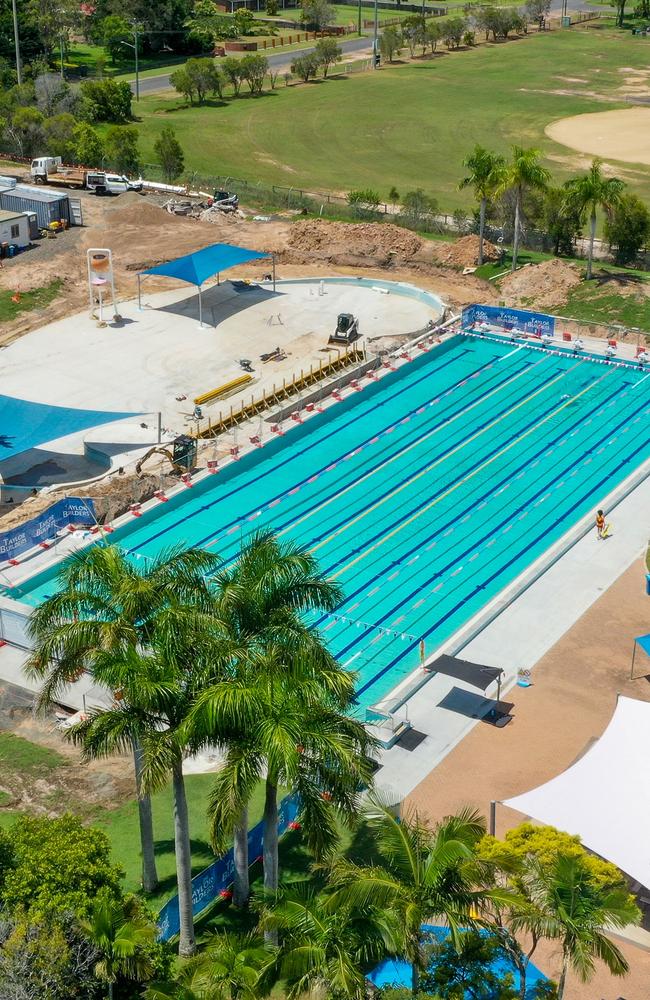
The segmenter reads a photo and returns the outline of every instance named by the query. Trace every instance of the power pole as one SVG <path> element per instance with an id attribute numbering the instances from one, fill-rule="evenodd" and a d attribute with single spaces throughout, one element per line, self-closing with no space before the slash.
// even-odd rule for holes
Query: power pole
<path id="1" fill-rule="evenodd" d="M 22 84 L 22 72 L 18 26 L 17 7 L 16 0 L 12 0 L 12 6 L 13 24 L 16 59 L 16 65 L 17 81 L 19 85 Z"/>

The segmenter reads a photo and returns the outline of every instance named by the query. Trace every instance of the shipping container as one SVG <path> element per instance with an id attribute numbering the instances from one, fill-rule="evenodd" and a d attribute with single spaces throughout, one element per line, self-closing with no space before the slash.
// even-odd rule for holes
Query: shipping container
<path id="1" fill-rule="evenodd" d="M 17 183 L 17 178 L 12 176 L 4 175 L 0 175 L 0 188 L 14 188 Z"/>
<path id="2" fill-rule="evenodd" d="M 71 215 L 68 196 L 56 191 L 49 191 L 26 185 L 19 184 L 12 188 L 0 189 L 0 207 L 6 211 L 25 212 L 32 212 L 36 214 L 39 228 L 43 229 L 48 227 L 51 222 L 66 220 L 70 225 Z"/>

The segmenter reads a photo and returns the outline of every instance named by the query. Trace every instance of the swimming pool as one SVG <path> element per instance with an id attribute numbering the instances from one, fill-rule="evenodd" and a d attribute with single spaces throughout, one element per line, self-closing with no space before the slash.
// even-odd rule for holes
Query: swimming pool
<path id="1" fill-rule="evenodd" d="M 208 546 L 230 560 L 249 531 L 267 528 L 310 547 L 326 572 L 343 586 L 346 598 L 334 614 L 312 617 L 335 655 L 358 674 L 357 694 L 362 708 L 379 702 L 418 666 L 421 639 L 432 653 L 616 486 L 650 456 L 650 377 L 632 365 L 608 365 L 562 352 L 535 350 L 500 339 L 458 335 L 334 406 L 171 499 L 146 516 L 119 529 L 110 537 L 137 558 L 145 558 L 174 543 Z M 21 585 L 21 599 L 35 605 L 55 589 L 55 566 Z"/>

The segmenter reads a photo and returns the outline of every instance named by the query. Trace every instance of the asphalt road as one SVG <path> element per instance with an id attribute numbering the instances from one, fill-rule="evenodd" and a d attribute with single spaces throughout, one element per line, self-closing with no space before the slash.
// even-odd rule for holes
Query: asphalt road
<path id="1" fill-rule="evenodd" d="M 140 94 L 144 95 L 171 87 L 169 74 L 160 75 L 140 78 Z M 298 50 L 267 55 L 269 66 L 275 69 L 283 67 L 289 67 L 290 63 L 299 55 L 303 55 L 314 50 L 313 46 Z M 371 36 L 356 37 L 344 39 L 339 42 L 345 56 L 369 49 L 372 44 Z M 135 93 L 135 81 L 130 81 L 131 90 Z M 261 53 L 266 55 L 266 51 Z"/>
<path id="2" fill-rule="evenodd" d="M 153 76 L 140 78 L 140 94 L 143 95 L 166 89 L 171 86 L 169 73 Z M 356 53 L 369 50 L 372 44 L 372 36 L 370 34 L 360 37 L 356 36 L 352 38 L 344 39 L 339 43 L 345 55 L 352 55 Z M 603 8 L 591 7 L 587 0 L 551 0 L 551 13 L 557 16 L 562 13 L 566 6 L 568 13 L 579 10 L 592 9 L 596 11 Z M 313 51 L 314 46 L 291 52 L 285 52 L 267 55 L 269 65 L 275 69 L 288 67 L 295 57 Z M 135 82 L 130 80 L 131 89 L 135 94 Z"/>

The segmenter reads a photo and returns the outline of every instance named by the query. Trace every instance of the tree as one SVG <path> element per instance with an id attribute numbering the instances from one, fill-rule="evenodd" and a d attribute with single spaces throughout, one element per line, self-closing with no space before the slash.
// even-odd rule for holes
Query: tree
<path id="1" fill-rule="evenodd" d="M 610 0 L 612 6 L 616 7 L 616 17 L 615 22 L 617 26 L 622 28 L 624 26 L 625 10 L 627 0 Z"/>
<path id="2" fill-rule="evenodd" d="M 186 963 L 179 969 L 174 983 L 159 983 L 149 986 L 145 993 L 146 1000 L 217 1000 L 256 1000 L 262 994 L 258 988 L 261 976 L 273 959 L 259 938 L 251 934 L 241 935 L 225 932 L 217 932 L 208 939 L 200 955 Z"/>
<path id="3" fill-rule="evenodd" d="M 83 826 L 78 818 L 67 814 L 57 819 L 21 817 L 7 830 L 2 833 L 0 844 L 5 860 L 0 895 L 3 905 L 10 911 L 19 908 L 31 916 L 46 917 L 68 912 L 82 917 L 88 913 L 97 898 L 119 899 L 121 870 L 111 863 L 109 840 L 103 832 L 95 828 Z"/>
<path id="4" fill-rule="evenodd" d="M 356 790 L 362 780 L 371 781 L 371 769 L 365 753 L 372 744 L 362 726 L 343 713 L 353 697 L 353 678 L 329 655 L 318 633 L 307 628 L 301 615 L 311 610 L 331 610 L 340 600 L 340 589 L 323 577 L 314 558 L 305 551 L 263 533 L 252 537 L 233 566 L 216 574 L 215 582 L 219 595 L 219 617 L 231 648 L 238 651 L 226 678 L 206 689 L 199 697 L 189 723 L 193 741 L 224 747 L 224 765 L 215 780 L 210 807 L 215 845 L 221 848 L 234 833 L 236 870 L 235 899 L 242 906 L 248 896 L 246 805 L 259 781 L 265 778 L 264 841 L 264 886 L 272 894 L 278 886 L 278 787 L 282 785 L 299 791 L 306 836 L 314 851 L 322 850 L 335 836 L 332 809 L 350 817 L 356 810 Z"/>
<path id="5" fill-rule="evenodd" d="M 525 7 L 525 11 L 531 22 L 536 22 L 540 31 L 542 30 L 547 16 L 549 15 L 551 7 L 551 0 L 526 0 Z"/>
<path id="6" fill-rule="evenodd" d="M 406 192 L 402 200 L 402 214 L 410 224 L 416 226 L 427 216 L 434 215 L 438 210 L 438 204 L 436 199 L 427 195 L 421 187 L 413 191 Z"/>
<path id="7" fill-rule="evenodd" d="M 411 57 L 413 58 L 417 47 L 423 44 L 425 37 L 425 19 L 420 15 L 412 15 L 403 19 L 402 24 L 402 38 L 407 43 Z"/>
<path id="8" fill-rule="evenodd" d="M 367 907 L 357 910 L 348 905 L 333 906 L 331 897 L 325 893 L 317 894 L 311 885 L 281 888 L 278 899 L 262 913 L 261 927 L 281 932 L 282 942 L 277 966 L 280 976 L 289 985 L 288 1000 L 319 993 L 348 1000 L 365 1000 L 367 985 L 363 970 L 381 959 L 388 953 L 399 953 L 399 927 L 389 911 Z"/>
<path id="9" fill-rule="evenodd" d="M 81 84 L 81 98 L 83 115 L 90 122 L 100 121 L 116 123 L 128 122 L 131 118 L 131 107 L 132 93 L 128 82 L 109 79 L 87 81 Z"/>
<path id="10" fill-rule="evenodd" d="M 264 80 L 267 73 L 269 64 L 267 59 L 264 55 L 250 53 L 244 56 L 241 60 L 241 73 L 242 79 L 246 81 L 249 87 L 251 94 L 260 94 L 263 89 Z"/>
<path id="11" fill-rule="evenodd" d="M 138 982 L 151 978 L 154 968 L 151 955 L 147 950 L 147 946 L 152 944 L 156 937 L 155 923 L 146 918 L 134 896 L 125 901 L 99 899 L 93 904 L 89 917 L 82 922 L 82 928 L 88 940 L 93 944 L 99 955 L 95 968 L 96 977 L 107 984 L 109 1000 L 113 1000 L 115 985 L 121 975 Z"/>
<path id="12" fill-rule="evenodd" d="M 246 36 L 251 34 L 255 18 L 255 17 L 252 11 L 244 7 L 240 7 L 235 11 L 234 16 L 235 27 L 238 35 L 241 36 Z"/>
<path id="13" fill-rule="evenodd" d="M 579 211 L 567 203 L 565 188 L 550 187 L 544 192 L 542 210 L 542 224 L 545 231 L 551 238 L 553 242 L 553 252 L 556 256 L 563 255 L 571 256 L 574 252 L 575 242 L 581 231 L 581 220 Z"/>
<path id="14" fill-rule="evenodd" d="M 80 122 L 74 127 L 73 136 L 75 146 L 74 157 L 75 161 L 84 165 L 94 167 L 99 167 L 103 163 L 104 151 L 102 142 L 96 130 L 89 124 L 84 122 Z"/>
<path id="15" fill-rule="evenodd" d="M 382 32 L 379 39 L 380 49 L 382 56 L 392 63 L 395 56 L 399 56 L 401 50 L 402 38 L 400 31 L 395 26 L 387 26 Z"/>
<path id="16" fill-rule="evenodd" d="M 298 56 L 291 64 L 291 73 L 299 77 L 306 83 L 317 74 L 320 64 L 319 60 L 314 52 L 309 52 L 304 55 Z"/>
<path id="17" fill-rule="evenodd" d="M 14 914 L 4 911 L 0 927 L 0 997 L 4 1000 L 69 1000 L 73 997 L 83 1000 L 95 1000 L 99 986 L 93 972 L 97 955 L 93 946 L 81 933 L 77 921 L 70 915 L 43 917 L 29 916 L 20 911 Z"/>
<path id="18" fill-rule="evenodd" d="M 452 941 L 457 948 L 460 943 L 460 927 L 473 927 L 475 923 L 473 913 L 484 908 L 487 903 L 512 898 L 508 891 L 493 888 L 492 868 L 478 858 L 477 847 L 485 832 L 484 819 L 470 809 L 442 820 L 432 830 L 424 826 L 415 811 L 396 818 L 387 806 L 375 801 L 369 809 L 368 820 L 375 835 L 379 861 L 372 867 L 358 865 L 345 860 L 336 862 L 332 867 L 331 883 L 335 890 L 333 900 L 336 905 L 369 906 L 389 909 L 399 921 L 402 951 L 412 966 L 412 991 L 414 996 L 418 993 L 421 975 L 429 965 L 421 930 L 422 924 L 440 917 L 448 925 Z"/>
<path id="19" fill-rule="evenodd" d="M 278 0 L 266 0 L 265 7 L 266 14 L 270 17 L 277 16 L 279 7 Z"/>
<path id="20" fill-rule="evenodd" d="M 213 60 L 209 58 L 190 58 L 183 67 L 171 74 L 170 80 L 175 89 L 189 98 L 192 104 L 195 94 L 199 105 L 203 104 L 207 95 L 216 91 L 220 93 L 221 87 L 220 72 Z"/>
<path id="21" fill-rule="evenodd" d="M 74 159 L 76 148 L 74 134 L 76 126 L 76 119 L 70 113 L 61 113 L 45 120 L 43 124 L 46 140 L 46 145 L 48 154 L 61 157 L 64 162 L 69 162 Z"/>
<path id="22" fill-rule="evenodd" d="M 106 131 L 106 156 L 113 167 L 119 174 L 126 174 L 137 175 L 140 168 L 140 162 L 138 148 L 138 129 L 131 126 L 113 126 Z"/>
<path id="23" fill-rule="evenodd" d="M 184 156 L 182 147 L 176 137 L 174 130 L 169 126 L 164 126 L 154 144 L 154 150 L 161 164 L 164 178 L 166 183 L 170 184 L 183 173 L 184 165 Z"/>
<path id="24" fill-rule="evenodd" d="M 640 250 L 650 244 L 650 213 L 647 207 L 635 194 L 623 194 L 609 217 L 605 220 L 604 234 L 615 254 L 616 263 L 623 266 L 634 263 Z"/>
<path id="25" fill-rule="evenodd" d="M 435 967 L 423 975 L 422 986 L 425 992 L 434 994 L 442 1000 L 457 1000 L 462 997 L 471 1000 L 516 1000 L 519 992 L 515 989 L 512 973 L 498 971 L 502 952 L 499 939 L 494 935 L 472 930 L 460 933 L 459 948 L 448 938 L 435 953 Z"/>
<path id="26" fill-rule="evenodd" d="M 430 49 L 432 54 L 435 52 L 438 41 L 443 37 L 443 27 L 434 19 L 430 18 L 425 21 L 425 40 Z"/>
<path id="27" fill-rule="evenodd" d="M 500 178 L 505 165 L 504 158 L 476 144 L 473 151 L 463 160 L 463 165 L 469 172 L 459 185 L 460 190 L 471 186 L 479 203 L 479 238 L 478 261 L 479 266 L 483 264 L 483 250 L 486 210 L 489 201 L 493 196 L 499 185 Z"/>
<path id="28" fill-rule="evenodd" d="M 187 70 L 186 66 L 183 66 L 173 72 L 170 76 L 170 82 L 177 92 L 181 94 L 193 104 L 196 91 L 195 81 L 191 75 Z"/>
<path id="29" fill-rule="evenodd" d="M 342 59 L 342 49 L 333 37 L 325 37 L 318 40 L 316 44 L 314 52 L 318 59 L 323 72 L 323 77 L 326 78 L 330 67 L 334 65 Z"/>
<path id="30" fill-rule="evenodd" d="M 133 40 L 135 44 L 134 32 L 129 22 L 123 16 L 112 14 L 102 19 L 98 26 L 98 30 L 103 46 L 108 50 L 113 66 L 119 59 L 124 57 L 126 49 L 124 42 Z"/>
<path id="31" fill-rule="evenodd" d="M 63 106 L 71 91 L 70 86 L 63 80 L 59 74 L 49 73 L 42 73 L 34 81 L 34 91 L 37 107 L 46 117 L 50 117 L 60 110 L 69 110 Z"/>
<path id="32" fill-rule="evenodd" d="M 21 156 L 32 157 L 40 152 L 45 142 L 44 117 L 35 107 L 19 107 L 14 111 L 9 123 L 6 127 L 6 132 L 16 153 Z"/>
<path id="33" fill-rule="evenodd" d="M 243 79 L 241 72 L 241 61 L 234 57 L 226 57 L 221 64 L 221 69 L 228 83 L 232 86 L 234 95 L 236 98 L 239 93 Z"/>
<path id="34" fill-rule="evenodd" d="M 302 15 L 302 20 L 309 25 L 312 30 L 321 31 L 328 27 L 336 22 L 336 10 L 325 0 L 301 0 Z"/>
<path id="35" fill-rule="evenodd" d="M 525 190 L 544 191 L 550 179 L 550 172 L 539 163 L 540 152 L 532 148 L 526 148 L 513 144 L 511 161 L 504 166 L 499 172 L 499 180 L 496 186 L 496 192 L 501 193 L 513 191 L 515 199 L 515 212 L 511 271 L 516 270 L 520 237 L 520 226 L 522 199 Z"/>
<path id="36" fill-rule="evenodd" d="M 581 219 L 588 215 L 590 225 L 586 280 L 590 280 L 592 276 L 593 253 L 598 209 L 602 208 L 608 216 L 620 202 L 625 186 L 623 181 L 615 177 L 605 178 L 603 171 L 601 158 L 595 158 L 589 170 L 586 174 L 567 182 L 567 204 L 580 212 Z"/>
<path id="37" fill-rule="evenodd" d="M 545 864 L 531 856 L 522 878 L 528 897 L 536 911 L 532 916 L 524 912 L 512 922 L 515 930 L 534 927 L 539 935 L 559 942 L 562 949 L 562 964 L 557 996 L 559 1000 L 563 1000 L 568 973 L 572 968 L 583 982 L 587 982 L 594 973 L 596 959 L 603 961 L 613 976 L 624 976 L 630 967 L 619 948 L 607 937 L 607 933 L 641 921 L 641 913 L 625 889 L 608 889 L 599 884 L 581 858 L 559 854 L 549 863 Z"/>

